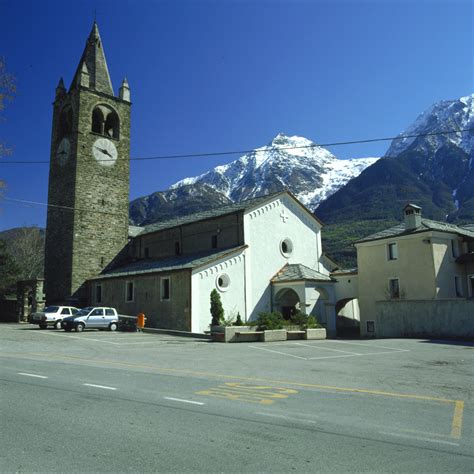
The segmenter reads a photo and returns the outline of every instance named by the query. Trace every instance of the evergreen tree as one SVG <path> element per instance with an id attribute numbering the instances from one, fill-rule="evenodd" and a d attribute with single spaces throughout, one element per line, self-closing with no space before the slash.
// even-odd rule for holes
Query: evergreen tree
<path id="1" fill-rule="evenodd" d="M 221 324 L 224 319 L 224 312 L 220 296 L 216 289 L 213 289 L 210 295 L 210 304 L 211 302 L 210 310 L 212 318 L 211 326 L 217 326 Z"/>

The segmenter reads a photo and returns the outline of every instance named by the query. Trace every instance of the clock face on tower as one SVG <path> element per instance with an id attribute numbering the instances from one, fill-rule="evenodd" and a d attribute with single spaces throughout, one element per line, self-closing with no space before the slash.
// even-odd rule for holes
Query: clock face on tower
<path id="1" fill-rule="evenodd" d="M 59 164 L 62 166 L 66 163 L 69 157 L 70 153 L 70 148 L 71 148 L 69 139 L 67 138 L 63 138 L 59 144 L 58 148 L 57 149 L 56 156 Z"/>
<path id="2" fill-rule="evenodd" d="M 98 138 L 94 143 L 92 149 L 93 155 L 96 160 L 100 164 L 104 166 L 113 166 L 117 160 L 118 154 L 115 144 L 110 140 L 106 138 Z"/>

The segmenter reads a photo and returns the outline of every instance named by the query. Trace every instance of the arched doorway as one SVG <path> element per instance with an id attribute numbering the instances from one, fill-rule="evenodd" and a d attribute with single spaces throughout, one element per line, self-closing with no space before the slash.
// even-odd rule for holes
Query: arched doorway
<path id="1" fill-rule="evenodd" d="M 344 298 L 338 301 L 335 306 L 336 318 L 336 324 L 337 336 L 344 337 L 360 337 L 360 319 L 358 311 L 358 302 L 357 298 L 348 298 Z"/>
<path id="2" fill-rule="evenodd" d="M 297 306 L 299 302 L 300 304 L 300 299 L 297 293 L 293 289 L 289 288 L 280 289 L 275 296 L 276 309 L 281 312 L 285 319 L 290 319 L 291 315 L 297 311 Z"/>

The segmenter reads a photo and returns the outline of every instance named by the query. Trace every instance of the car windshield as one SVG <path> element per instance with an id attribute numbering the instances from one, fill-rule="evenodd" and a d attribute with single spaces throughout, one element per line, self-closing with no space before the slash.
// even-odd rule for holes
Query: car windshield
<path id="1" fill-rule="evenodd" d="M 93 308 L 91 307 L 87 307 L 80 310 L 76 313 L 77 316 L 81 316 L 88 315 L 89 313 Z"/>
<path id="2" fill-rule="evenodd" d="M 54 313 L 58 311 L 59 309 L 59 307 L 57 306 L 49 306 L 44 309 L 45 314 L 46 313 Z"/>

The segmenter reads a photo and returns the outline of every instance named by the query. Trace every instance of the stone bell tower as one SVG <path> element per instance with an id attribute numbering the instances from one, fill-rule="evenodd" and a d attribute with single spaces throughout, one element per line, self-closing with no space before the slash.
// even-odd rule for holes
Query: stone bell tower
<path id="1" fill-rule="evenodd" d="M 127 80 L 123 80 L 117 98 L 114 93 L 97 24 L 94 23 L 69 91 L 65 87 L 62 78 L 57 86 L 53 110 L 48 199 L 47 227 L 45 249 L 45 279 L 46 299 L 48 304 L 68 301 L 76 305 L 84 304 L 86 297 L 83 285 L 87 279 L 101 272 L 124 248 L 128 239 L 130 143 L 130 91 Z"/>

